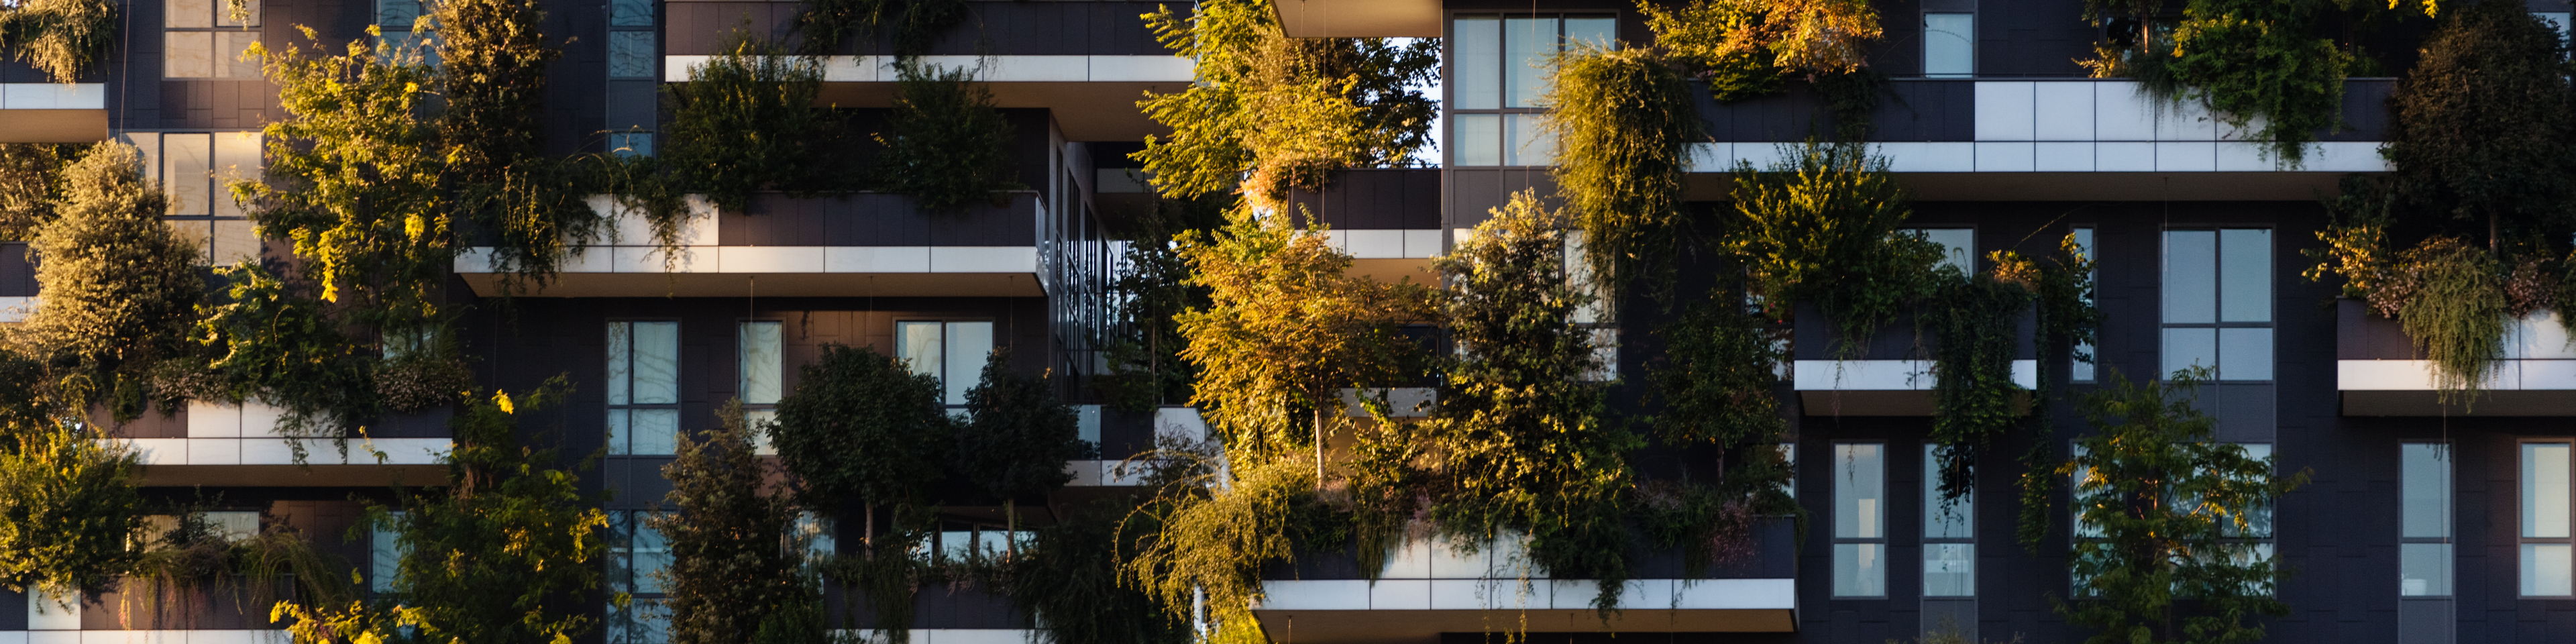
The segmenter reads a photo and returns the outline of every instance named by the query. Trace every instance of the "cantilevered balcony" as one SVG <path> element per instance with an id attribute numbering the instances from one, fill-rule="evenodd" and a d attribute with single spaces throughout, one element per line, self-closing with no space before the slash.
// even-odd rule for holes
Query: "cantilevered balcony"
<path id="1" fill-rule="evenodd" d="M 1784 632 L 1796 630 L 1795 524 L 1786 518 L 1764 518 L 1754 528 L 1755 555 L 1746 562 L 1689 575 L 1676 552 L 1631 554 L 1635 578 L 1625 582 L 1617 613 L 1605 620 L 1593 605 L 1600 588 L 1596 580 L 1552 578 L 1529 562 L 1525 547 L 1514 539 L 1491 542 L 1467 554 L 1441 538 L 1412 540 L 1392 556 L 1373 581 L 1348 553 L 1309 553 L 1264 573 L 1264 598 L 1254 612 L 1271 640 L 1336 644 L 1425 644 L 1440 641 L 1443 633 L 1510 632 Z"/>
<path id="2" fill-rule="evenodd" d="M 390 415 L 366 426 L 365 437 L 305 437 L 280 426 L 285 410 L 253 400 L 239 406 L 194 401 L 166 416 L 156 409 L 116 427 L 112 432 L 138 452 L 144 486 L 242 485 L 283 487 L 322 486 L 441 485 L 448 475 L 442 460 L 451 447 L 448 410 Z"/>
<path id="3" fill-rule="evenodd" d="M 546 297 L 975 297 L 1040 295 L 1038 227 L 1045 210 L 1036 191 L 1011 192 L 1001 205 L 978 204 L 955 216 L 920 212 L 906 196 L 872 193 L 803 199 L 777 194 L 757 195 L 748 213 L 719 212 L 701 199 L 691 198 L 692 212 L 682 225 L 676 251 L 667 256 L 641 215 L 612 205 L 607 197 L 593 197 L 592 207 L 612 218 L 607 236 L 567 260 L 554 283 L 523 295 Z M 456 260 L 455 269 L 481 296 L 498 295 L 503 277 L 487 246 L 469 249 Z"/>
<path id="4" fill-rule="evenodd" d="M 1334 171 L 1331 181 L 1320 191 L 1292 191 L 1287 199 L 1307 224 L 1327 224 L 1332 246 L 1354 258 L 1351 272 L 1387 281 L 1409 279 L 1418 284 L 1438 284 L 1429 259 L 1446 251 L 1448 236 L 1441 209 L 1442 170 L 1417 168 L 1371 168 Z"/>
<path id="5" fill-rule="evenodd" d="M 2503 355 L 2492 374 L 2477 385 L 2478 393 L 2466 397 L 2437 390 L 2433 366 L 2420 355 L 2397 321 L 2377 315 L 2362 301 L 2347 299 L 2338 302 L 2337 372 L 2343 414 L 2355 416 L 2576 416 L 2576 347 L 2554 312 L 2542 311 L 2514 321 L 2508 326 Z"/>
<path id="6" fill-rule="evenodd" d="M 1827 317 L 1811 305 L 1801 304 L 1798 311 L 1791 379 L 1807 416 L 1928 416 L 1934 412 L 1938 377 L 1932 359 L 1939 340 L 1926 334 L 1918 338 L 1911 320 L 1898 320 L 1881 329 L 1855 356 L 1838 355 L 1840 341 Z M 2026 389 L 2037 388 L 2037 357 L 2028 340 L 2033 336 L 2035 318 L 2025 313 L 2016 336 L 2020 350 L 2011 367 L 2013 382 Z"/>
<path id="7" fill-rule="evenodd" d="M 0 84 L 0 143 L 86 143 L 106 140 L 109 136 L 106 83 L 89 83 L 9 82 Z"/>

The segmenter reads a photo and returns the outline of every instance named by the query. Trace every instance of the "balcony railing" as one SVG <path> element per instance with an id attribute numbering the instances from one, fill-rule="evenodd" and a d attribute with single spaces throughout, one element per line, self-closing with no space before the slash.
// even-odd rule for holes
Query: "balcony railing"
<path id="1" fill-rule="evenodd" d="M 2364 302 L 2348 299 L 2338 302 L 2337 373 L 2343 413 L 2354 416 L 2559 416 L 2576 415 L 2576 347 L 2554 312 L 2542 311 L 2514 321 L 2508 326 L 2503 356 L 2490 376 L 2477 385 L 2479 393 L 2453 401 L 2436 389 L 2432 364 L 2422 358 L 2398 322 L 2372 313 Z"/>
<path id="2" fill-rule="evenodd" d="M 1917 338 L 1910 320 L 1898 320 L 1881 329 L 1855 359 L 1837 355 L 1839 339 L 1826 315 L 1811 305 L 1801 303 L 1798 310 L 1791 379 L 1807 415 L 1842 416 L 1931 416 L 1938 378 L 1932 358 L 1939 345 L 1937 337 Z M 2036 353 L 2029 343 L 2035 332 L 2035 316 L 2025 312 L 2016 335 L 2021 352 L 2011 366 L 2013 382 L 2027 390 L 2038 386 Z"/>

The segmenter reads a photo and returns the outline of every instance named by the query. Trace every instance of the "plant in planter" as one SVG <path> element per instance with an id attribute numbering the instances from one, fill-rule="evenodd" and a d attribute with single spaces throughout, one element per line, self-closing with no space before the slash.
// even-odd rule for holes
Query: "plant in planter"
<path id="1" fill-rule="evenodd" d="M 1003 204 L 1005 191 L 1024 188 L 1011 178 L 1009 146 L 1016 134 L 994 105 L 989 89 L 972 81 L 980 69 L 945 69 L 910 59 L 896 62 L 899 75 L 897 95 L 887 131 L 874 137 L 885 148 L 878 160 L 881 186 L 889 192 L 910 196 L 921 210 L 937 214 L 954 214 L 975 203 Z"/>
<path id="2" fill-rule="evenodd" d="M 45 72 L 57 82 L 75 83 L 103 59 L 118 39 L 120 14 L 117 4 L 109 0 L 27 0 L 0 7 L 0 52 Z"/>
<path id="3" fill-rule="evenodd" d="M 2097 58 L 2080 62 L 2096 76 L 2137 78 L 2143 91 L 2163 100 L 2203 102 L 2227 126 L 2241 130 L 2253 129 L 2275 161 L 2285 167 L 2298 168 L 2316 131 L 2338 126 L 2344 76 L 2358 61 L 2344 44 L 2310 35 L 2335 7 L 2313 1 L 2277 2 L 2266 0 L 2187 0 L 2181 22 L 2159 27 L 2165 0 L 2095 0 L 2087 2 L 2083 18 L 2103 26 L 2118 20 L 2138 26 L 2134 35 L 2117 35 L 2096 44 Z"/>
<path id="4" fill-rule="evenodd" d="M 1802 78 L 1825 97 L 1827 109 L 1836 119 L 1838 139 L 1859 140 L 1869 132 L 1868 115 L 1875 107 L 1883 78 L 1867 68 L 1866 49 L 1882 36 L 1879 14 L 1870 3 L 1852 0 L 1695 0 L 1688 5 L 1669 10 L 1648 1 L 1637 4 L 1656 36 L 1655 45 L 1670 52 L 1670 56 L 1688 75 L 1706 80 L 1714 97 L 1721 102 L 1742 100 L 1783 91 L 1786 78 Z"/>
<path id="5" fill-rule="evenodd" d="M 50 417 L 41 421 L 13 423 L 0 438 L 0 586 L 15 591 L 39 590 L 28 601 L 77 601 L 77 597 L 107 590 L 115 577 L 128 573 L 142 554 L 131 539 L 142 524 L 143 501 L 136 484 L 138 456 L 122 442 L 103 440 L 95 428 Z"/>
<path id="6" fill-rule="evenodd" d="M 665 538 L 673 559 L 662 573 L 673 643 L 706 644 L 752 641 L 822 641 L 825 627 L 820 614 L 821 590 L 803 570 L 806 544 L 792 532 L 799 513 L 789 494 L 765 481 L 771 467 L 756 455 L 752 434 L 760 429 L 748 426 L 738 399 L 718 411 L 718 427 L 681 440 L 677 459 L 663 468 L 674 487 L 663 499 L 672 504 L 673 513 L 656 512 L 646 523 Z M 800 607 L 809 607 L 810 619 L 773 619 L 798 614 Z"/>
<path id="7" fill-rule="evenodd" d="M 1753 292 L 1775 307 L 1810 299 L 1831 319 L 1841 340 L 1836 350 L 1839 355 L 1857 357 L 1876 330 L 1895 320 L 1908 305 L 1932 294 L 1935 284 L 1931 278 L 1943 255 L 1940 246 L 1899 229 L 1911 213 L 1903 191 L 1886 171 L 1885 159 L 1871 158 L 1859 143 L 1823 144 L 1812 142 L 1790 149 L 1790 157 L 1764 171 L 1743 163 L 1737 167 L 1735 213 L 1725 224 L 1730 230 L 1721 247 L 1745 260 Z"/>
<path id="8" fill-rule="evenodd" d="M 80 410 L 103 401 L 120 421 L 141 414 L 146 397 L 167 398 L 148 393 L 151 371 L 159 362 L 192 353 L 186 338 L 205 287 L 196 267 L 198 248 L 160 220 L 169 208 L 165 194 L 139 173 L 140 155 L 130 145 L 95 145 L 61 175 L 64 200 L 55 206 L 57 216 L 37 227 L 32 253 L 42 259 L 36 276 L 46 300 L 9 339 L 19 350 L 44 362 L 52 373 L 48 378 L 58 402 Z"/>
<path id="9" fill-rule="evenodd" d="M 911 549 L 932 530 L 930 489 L 948 474 L 941 466 L 955 441 L 955 424 L 940 407 L 940 386 L 936 378 L 912 373 L 901 360 L 861 347 L 826 344 L 819 359 L 802 367 L 797 389 L 779 402 L 777 422 L 768 431 L 805 507 L 831 509 L 856 508 L 864 517 L 863 552 L 825 563 L 824 575 L 865 590 L 883 632 L 901 642 L 907 638 L 915 590 L 923 583 L 925 563 Z M 880 508 L 893 518 L 888 526 L 877 523 Z"/>
<path id="10" fill-rule="evenodd" d="M 305 537 L 282 525 L 271 524 L 254 533 L 237 537 L 225 534 L 199 510 L 192 509 L 177 515 L 171 529 L 150 535 L 148 547 L 119 587 L 119 618 L 132 626 L 137 614 L 158 618 L 163 608 L 215 589 L 228 590 L 244 612 L 270 607 L 283 597 L 331 605 L 351 601 L 356 590 L 349 581 L 347 561 L 316 549 Z"/>

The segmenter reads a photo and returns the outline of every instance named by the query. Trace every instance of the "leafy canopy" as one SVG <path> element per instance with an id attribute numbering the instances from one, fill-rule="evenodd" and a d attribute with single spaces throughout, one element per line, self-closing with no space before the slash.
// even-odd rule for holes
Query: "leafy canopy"
<path id="1" fill-rule="evenodd" d="M 1437 39 L 1422 39 L 1401 47 L 1386 39 L 1293 39 L 1282 33 L 1269 3 L 1258 0 L 1210 0 L 1185 15 L 1166 6 L 1143 16 L 1164 46 L 1195 62 L 1198 83 L 1178 93 L 1150 93 L 1138 105 L 1156 122 L 1174 129 L 1169 137 L 1147 136 L 1145 150 L 1136 154 L 1162 195 L 1180 197 L 1239 192 L 1258 203 L 1273 203 L 1291 189 L 1319 190 L 1333 169 L 1402 164 L 1428 145 L 1435 101 L 1416 90 L 1437 73 Z"/>

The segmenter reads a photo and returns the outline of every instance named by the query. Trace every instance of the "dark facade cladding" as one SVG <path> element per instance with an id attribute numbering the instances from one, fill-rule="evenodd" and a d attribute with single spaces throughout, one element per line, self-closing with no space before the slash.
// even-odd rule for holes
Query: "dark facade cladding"
<path id="1" fill-rule="evenodd" d="M 2576 492 L 2535 488 L 2534 467 L 2576 436 L 2576 347 L 2534 345 L 2511 357 L 2520 385 L 2463 414 L 2389 372 L 2422 357 L 2396 325 L 2304 277 L 2340 177 L 2387 171 L 2374 150 L 2388 133 L 2393 77 L 2349 78 L 2338 117 L 2305 167 L 2282 168 L 2187 108 L 2144 112 L 2124 81 L 2084 76 L 2102 29 L 2085 22 L 2081 0 L 1893 0 L 1875 2 L 1885 33 L 1867 52 L 1885 82 L 1869 120 L 1871 141 L 1915 199 L 1910 225 L 1969 258 L 2007 250 L 2040 255 L 2075 234 L 2099 263 L 2097 362 L 2047 386 L 2067 396 L 2032 410 L 2049 432 L 2016 435 L 1990 450 L 1992 461 L 2091 432 L 2072 403 L 2116 373 L 2143 381 L 2199 354 L 2239 372 L 2198 392 L 2223 441 L 2257 446 L 2311 482 L 2280 500 L 2265 545 L 2287 572 L 2275 594 L 2293 613 L 2261 620 L 2269 641 L 2422 644 L 2576 642 L 2576 590 L 2554 591 L 2564 536 L 2528 535 L 2535 506 Z M 1179 91 L 1195 77 L 1139 18 L 1164 2 L 969 0 L 966 17 L 922 52 L 947 65 L 978 65 L 1014 135 L 1006 146 L 1013 191 L 953 214 L 924 212 L 902 195 L 764 193 L 694 223 L 674 273 L 633 233 L 586 248 L 545 290 L 503 298 L 490 268 L 461 259 L 446 287 L 479 386 L 521 393 L 564 377 L 572 395 L 531 422 L 527 437 L 556 447 L 622 526 L 664 505 L 669 432 L 709 429 L 726 401 L 791 390 L 827 344 L 861 347 L 916 361 L 952 395 L 987 349 L 1009 349 L 1011 370 L 1054 377 L 1099 456 L 1067 464 L 1077 482 L 1047 497 L 1017 500 L 1024 521 L 1049 524 L 1090 500 L 1139 492 L 1107 469 L 1197 417 L 1177 399 L 1151 412 L 1119 412 L 1093 385 L 1110 371 L 1128 231 L 1156 206 L 1131 155 L 1162 129 L 1137 112 L 1142 93 Z M 1773 516 L 1755 526 L 1756 558 L 1695 572 L 1671 552 L 1638 552 L 1637 579 L 1748 591 L 1708 606 L 1633 605 L 1613 636 L 1578 620 L 1507 635 L 1454 609 L 1297 603 L 1290 581 L 1381 599 L 1460 579 L 1362 570 L 1350 552 L 1311 552 L 1262 572 L 1280 589 L 1261 620 L 1304 614 L 1295 636 L 1318 644 L 1886 643 L 1953 631 L 1984 641 L 2072 642 L 2096 635 L 2053 610 L 2074 591 L 2064 491 L 2047 539 L 2033 551 L 2015 542 L 2019 465 L 1981 467 L 1971 514 L 1956 526 L 1927 515 L 1928 393 L 1900 376 L 1886 387 L 1843 384 L 1929 356 L 1929 336 L 1902 319 L 1849 355 L 1832 352 L 1833 327 L 1805 306 L 1790 353 L 1796 373 L 1780 383 L 1804 522 Z M 1345 10 L 1336 36 L 1443 36 L 1441 146 L 1413 166 L 1340 170 L 1327 188 L 1288 195 L 1303 224 L 1329 226 L 1358 273 L 1428 277 L 1430 260 L 1523 189 L 1555 202 L 1556 182 L 1530 149 L 1543 107 L 1475 98 L 1474 23 L 1544 18 L 1566 34 L 1595 28 L 1634 44 L 1654 37 L 1626 0 L 1277 0 L 1278 12 Z M 204 234 L 215 259 L 286 255 L 200 177 L 259 176 L 256 130 L 284 116 L 275 86 L 224 57 L 242 43 L 338 49 L 376 25 L 397 37 L 410 24 L 394 0 L 263 0 L 252 25 L 191 26 L 221 0 L 123 0 L 125 31 L 100 71 L 64 86 L 22 62 L 0 60 L 0 91 L 95 88 L 112 138 L 138 145 L 183 208 L 173 225 Z M 551 69 L 538 139 L 550 154 L 651 150 L 673 116 L 667 88 L 742 32 L 795 45 L 798 1 L 542 0 L 544 33 L 564 50 Z M 368 502 L 391 500 L 388 483 L 439 485 L 445 470 L 426 459 L 372 465 L 315 442 L 313 464 L 280 461 L 258 409 L 197 405 L 155 410 L 114 430 L 147 451 L 146 495 L 291 526 L 375 581 L 391 553 L 383 537 L 352 530 Z M 1793 82 L 1788 92 L 1724 104 L 1695 91 L 1708 140 L 1696 143 L 1686 198 L 1701 216 L 1726 210 L 1736 164 L 1766 165 L 1786 146 L 1835 131 L 1822 95 Z M 94 631 L 194 631 L 208 643 L 276 627 L 221 587 L 136 615 L 112 592 L 67 615 L 0 593 L 0 644 L 110 641 Z M 921 591 L 911 624 L 933 637 L 1020 638 L 1044 625 L 995 587 L 933 586 Z M 877 36 L 839 51 L 821 94 L 861 133 L 888 127 L 891 39 Z M 1666 358 L 1656 330 L 1674 312 L 1644 298 L 1618 306 L 1616 375 L 1639 384 Z M 16 320 L 42 299 L 24 242 L 0 243 L 0 317 Z M 621 526 L 610 587 L 650 600 L 651 538 Z M 377 420 L 367 438 L 409 450 L 450 437 L 446 411 Z M 2411 68 L 2428 25 L 2416 20 L 2364 38 L 2387 75 Z M 1656 446 L 1633 459 L 1642 479 L 1686 479 L 1714 462 L 1703 450 Z M 938 530 L 971 542 L 1004 526 L 998 498 L 946 507 Z M 862 592 L 827 585 L 829 620 L 865 628 L 879 623 Z M 1834 523 L 1864 461 L 1873 527 L 1847 534 Z M 581 644 L 662 644 L 654 625 L 629 621 L 584 636 Z M 1732 268 L 1684 257 L 1677 292 L 1697 293 Z M 2416 489 L 2445 506 L 2432 529 L 2408 523 Z M 1614 411 L 1632 417 L 1653 405 L 1636 386 L 1613 390 Z M 2436 485 L 2411 460 L 2435 443 L 2446 460 Z M 2178 303 L 2188 281 L 2214 283 L 2205 302 Z M 2568 3 L 2532 0 L 2527 7 L 2567 23 Z M 2237 311 L 2199 322 L 2190 306 Z M 1722 624 L 1672 632 L 1652 622 Z M 879 171 L 862 157 L 847 172 Z"/>

